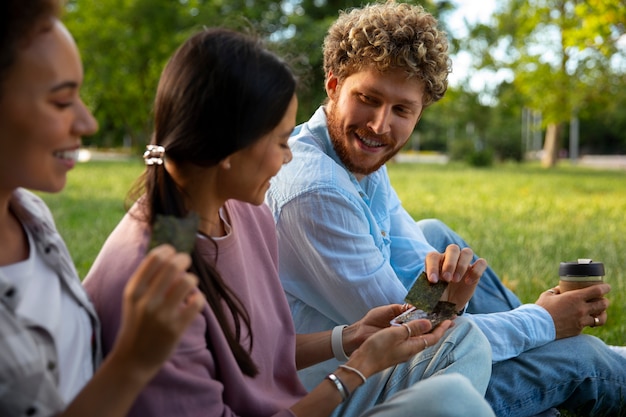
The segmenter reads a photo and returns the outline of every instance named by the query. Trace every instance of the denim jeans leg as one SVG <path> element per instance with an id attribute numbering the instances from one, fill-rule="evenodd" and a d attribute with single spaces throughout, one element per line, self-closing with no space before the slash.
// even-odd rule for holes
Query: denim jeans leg
<path id="1" fill-rule="evenodd" d="M 458 374 L 446 374 L 431 377 L 399 392 L 383 404 L 378 405 L 362 414 L 361 417 L 403 417 L 419 415 L 421 417 L 495 417 L 494 413 L 482 395 L 476 390 L 468 379 Z"/>
<path id="2" fill-rule="evenodd" d="M 526 417 L 538 414 L 552 407 L 563 408 L 587 416 L 617 416 L 626 409 L 626 360 L 613 352 L 598 338 L 586 334 L 574 337 L 561 339 L 535 349 L 527 351 L 516 358 L 494 364 L 492 376 L 487 392 L 486 398 L 498 416 L 517 417 Z"/>
<path id="3" fill-rule="evenodd" d="M 455 326 L 448 330 L 437 344 L 414 356 L 411 360 L 383 371 L 370 377 L 364 385 L 355 390 L 351 397 L 334 412 L 332 416 L 353 417 L 360 416 L 365 412 L 380 404 L 387 402 L 394 396 L 421 381 L 428 383 L 430 379 L 440 375 L 458 374 L 468 379 L 476 392 L 481 396 L 485 393 L 491 374 L 491 353 L 488 341 L 473 322 L 460 316 L 455 321 Z M 468 393 L 468 399 L 474 394 Z"/>

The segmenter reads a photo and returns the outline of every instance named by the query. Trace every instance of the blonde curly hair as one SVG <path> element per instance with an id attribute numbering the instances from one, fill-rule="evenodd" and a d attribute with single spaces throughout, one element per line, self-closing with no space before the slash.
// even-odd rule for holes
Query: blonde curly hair
<path id="1" fill-rule="evenodd" d="M 425 84 L 424 107 L 442 98 L 447 89 L 451 63 L 448 54 L 448 41 L 445 33 L 437 28 L 437 20 L 420 6 L 389 1 L 385 3 L 373 4 L 340 13 L 339 17 L 329 29 L 323 44 L 324 70 L 327 77 L 330 72 L 340 80 L 366 68 L 374 68 L 382 73 L 392 69 L 403 69 L 409 78 L 415 77 Z"/>

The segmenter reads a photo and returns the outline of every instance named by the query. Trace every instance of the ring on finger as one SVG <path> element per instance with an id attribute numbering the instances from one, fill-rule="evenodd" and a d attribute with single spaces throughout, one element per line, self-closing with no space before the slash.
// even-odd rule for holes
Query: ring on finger
<path id="1" fill-rule="evenodd" d="M 598 317 L 594 316 L 592 316 L 594 320 L 594 323 L 589 327 L 596 327 L 600 325 L 600 321 Z"/>
<path id="2" fill-rule="evenodd" d="M 549 289 L 546 291 L 552 294 L 555 294 L 555 291 L 552 289 Z"/>
<path id="3" fill-rule="evenodd" d="M 412 332 L 410 328 L 406 323 L 402 323 L 402 327 L 403 326 L 407 329 L 408 333 L 407 340 L 412 336 Z"/>

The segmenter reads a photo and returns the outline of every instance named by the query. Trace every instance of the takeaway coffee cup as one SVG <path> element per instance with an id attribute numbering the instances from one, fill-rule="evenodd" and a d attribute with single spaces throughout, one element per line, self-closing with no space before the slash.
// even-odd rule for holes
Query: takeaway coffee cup
<path id="1" fill-rule="evenodd" d="M 575 262 L 561 262 L 559 269 L 559 278 L 560 276 L 559 286 L 561 293 L 571 290 L 583 288 L 601 283 L 602 283 L 605 274 L 603 262 L 595 262 L 590 259 L 579 259 Z"/>

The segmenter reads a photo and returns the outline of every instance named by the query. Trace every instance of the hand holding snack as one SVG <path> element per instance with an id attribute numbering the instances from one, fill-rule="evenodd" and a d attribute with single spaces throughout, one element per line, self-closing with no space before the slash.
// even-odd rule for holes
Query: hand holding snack
<path id="1" fill-rule="evenodd" d="M 125 361 L 143 378 L 151 378 L 174 349 L 183 333 L 205 304 L 204 298 L 197 288 L 197 278 L 187 271 L 192 262 L 188 252 L 192 250 L 197 228 L 193 218 L 184 219 L 158 218 L 151 244 L 151 248 L 125 287 L 122 310 L 123 318 L 121 328 L 112 354 Z M 186 251 L 181 253 L 180 248 Z"/>
<path id="2" fill-rule="evenodd" d="M 434 284 L 440 281 L 444 281 L 449 284 L 443 296 L 442 300 L 454 303 L 457 311 L 462 310 L 473 295 L 476 287 L 482 275 L 487 267 L 487 262 L 481 258 L 472 263 L 473 255 L 473 251 L 469 248 L 465 248 L 461 249 L 458 245 L 452 244 L 446 248 L 445 254 L 434 251 L 429 253 L 426 258 L 425 269 L 429 281 Z"/>
<path id="3" fill-rule="evenodd" d="M 416 354 L 438 343 L 445 333 L 452 325 L 451 320 L 444 320 L 435 328 L 426 320 L 415 320 L 401 325 L 388 327 L 373 334 L 356 350 L 351 355 L 347 364 L 363 372 L 366 377 L 389 367 L 406 361 Z M 397 308 L 402 309 L 402 305 L 395 305 L 382 307 L 383 308 L 393 307 L 397 313 Z"/>
<path id="4" fill-rule="evenodd" d="M 391 321 L 391 325 L 397 326 L 418 319 L 426 319 L 431 322 L 433 329 L 444 320 L 453 319 L 457 314 L 456 304 L 446 301 L 441 301 L 448 286 L 448 282 L 440 281 L 434 284 L 430 283 L 427 278 L 425 272 L 422 272 L 410 290 L 405 299 L 409 308 L 404 312 L 396 317 Z"/>

